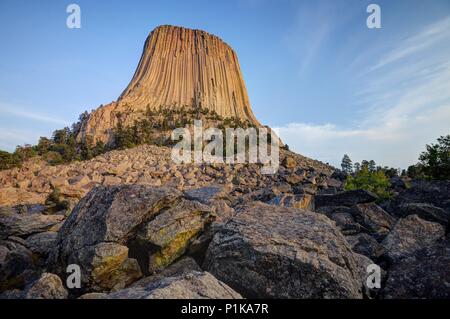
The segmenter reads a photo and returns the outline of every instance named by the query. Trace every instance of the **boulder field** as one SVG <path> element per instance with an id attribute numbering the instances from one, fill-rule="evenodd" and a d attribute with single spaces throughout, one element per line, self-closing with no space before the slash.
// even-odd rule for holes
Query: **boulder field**
<path id="1" fill-rule="evenodd" d="M 36 159 L 19 168 L 0 172 L 0 298 L 54 299 L 75 298 L 90 299 L 197 298 L 450 298 L 450 247 L 448 235 L 449 214 L 447 184 L 430 182 L 412 182 L 411 187 L 398 190 L 393 200 L 382 202 L 373 194 L 364 190 L 344 191 L 341 174 L 325 164 L 283 150 L 280 169 L 275 175 L 260 175 L 259 165 L 172 165 L 170 159 L 170 150 L 164 147 L 142 146 L 132 149 L 110 152 L 88 161 L 58 166 L 50 166 Z M 380 288 L 369 288 L 367 266 L 377 264 L 381 270 Z M 73 273 L 67 269 L 76 264 L 80 270 L 80 288 L 67 286 Z"/>

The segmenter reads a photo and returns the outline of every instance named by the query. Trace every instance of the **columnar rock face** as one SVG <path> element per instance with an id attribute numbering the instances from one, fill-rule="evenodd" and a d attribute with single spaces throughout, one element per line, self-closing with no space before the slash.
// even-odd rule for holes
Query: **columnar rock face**
<path id="1" fill-rule="evenodd" d="M 235 117 L 241 120 L 247 120 L 253 124 L 259 124 L 252 112 L 249 100 L 236 53 L 227 44 L 217 37 L 203 31 L 171 26 L 160 26 L 154 30 L 146 40 L 142 56 L 133 78 L 128 86 L 116 102 L 101 107 L 92 113 L 88 120 L 83 123 L 79 138 L 84 138 L 89 135 L 93 137 L 94 141 L 99 140 L 106 142 L 110 136 L 110 129 L 117 125 L 117 117 L 122 116 L 121 121 L 130 122 L 122 117 L 131 117 L 134 121 L 136 112 L 150 110 L 157 110 L 161 107 L 166 108 L 186 107 L 201 108 L 206 108 L 224 117 Z"/>
<path id="2" fill-rule="evenodd" d="M 227 284 L 245 297 L 253 298 L 361 298 L 360 282 L 355 257 L 348 244 L 333 222 L 323 215 L 296 209 L 268 205 L 260 202 L 254 202 L 243 206 L 233 218 L 216 232 L 208 248 L 203 266 L 217 278 Z"/>

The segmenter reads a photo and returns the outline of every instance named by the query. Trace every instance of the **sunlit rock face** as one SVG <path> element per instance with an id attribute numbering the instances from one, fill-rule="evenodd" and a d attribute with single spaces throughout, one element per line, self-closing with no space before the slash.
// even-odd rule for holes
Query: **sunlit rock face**
<path id="1" fill-rule="evenodd" d="M 205 108 L 215 112 L 222 117 L 234 117 L 242 120 L 246 120 L 255 125 L 259 124 L 252 112 L 247 92 L 240 68 L 237 56 L 233 49 L 218 37 L 203 31 L 171 26 L 160 26 L 151 32 L 145 43 L 142 56 L 136 71 L 130 83 L 121 95 L 117 101 L 99 108 L 90 114 L 89 118 L 83 122 L 78 138 L 82 140 L 89 136 L 95 141 L 108 142 L 111 138 L 111 131 L 117 124 L 119 120 L 125 125 L 131 124 L 144 112 L 148 110 L 157 111 L 161 108 Z"/>

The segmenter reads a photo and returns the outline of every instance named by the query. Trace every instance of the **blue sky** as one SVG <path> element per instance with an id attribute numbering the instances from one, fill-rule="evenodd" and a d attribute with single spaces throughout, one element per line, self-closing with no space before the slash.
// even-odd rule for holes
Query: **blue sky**
<path id="1" fill-rule="evenodd" d="M 46 1 L 0 0 L 0 149 L 13 150 L 17 144 L 36 143 L 40 136 L 49 136 L 53 131 L 77 120 L 79 114 L 115 100 L 129 82 L 138 63 L 145 38 L 154 27 L 164 23 L 202 29 L 219 36 L 232 46 L 238 54 L 254 113 L 261 122 L 278 129 L 283 140 L 299 153 L 337 165 L 345 152 L 354 160 L 372 159 L 383 165 L 402 167 L 415 163 L 425 144 L 432 142 L 440 135 L 450 134 L 450 2 L 446 0 L 403 0 L 389 1 L 341 0 L 298 1 L 277 0 L 179 1 L 92 1 L 86 0 Z M 66 8 L 71 2 L 81 6 L 82 28 L 77 30 L 66 28 Z M 367 29 L 367 7 L 371 2 L 381 6 L 382 29 Z"/>

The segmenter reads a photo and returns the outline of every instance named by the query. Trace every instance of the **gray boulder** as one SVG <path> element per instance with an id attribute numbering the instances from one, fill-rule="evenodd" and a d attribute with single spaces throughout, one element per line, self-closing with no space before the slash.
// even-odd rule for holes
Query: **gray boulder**
<path id="1" fill-rule="evenodd" d="M 64 216 L 58 215 L 44 215 L 39 213 L 31 214 L 28 213 L 20 214 L 14 210 L 9 208 L 4 207 L 0 209 L 0 239 L 5 239 L 10 236 L 26 237 L 32 234 L 48 231 L 53 226 L 63 221 Z"/>
<path id="2" fill-rule="evenodd" d="M 117 290 L 127 286 L 141 277 L 142 273 L 147 275 L 164 269 L 187 250 L 190 243 L 200 234 L 210 221 L 210 214 L 207 207 L 198 202 L 185 199 L 182 193 L 176 189 L 139 185 L 125 185 L 123 186 L 101 187 L 93 189 L 87 196 L 80 201 L 62 227 L 58 234 L 55 247 L 49 258 L 49 265 L 57 265 L 57 273 L 63 275 L 68 264 L 78 264 L 82 269 L 82 286 L 94 291 Z"/>
<path id="3" fill-rule="evenodd" d="M 384 210 L 380 207 L 374 203 L 368 203 L 366 204 L 358 204 L 354 207 L 353 214 L 355 221 L 365 228 L 374 238 L 378 241 L 382 240 L 390 231 L 393 226 L 395 219 Z"/>
<path id="4" fill-rule="evenodd" d="M 102 242 L 93 246 L 88 246 L 73 252 L 65 259 L 58 261 L 55 265 L 53 262 L 54 255 L 49 256 L 49 266 L 56 266 L 55 268 L 64 279 L 67 276 L 66 267 L 71 264 L 75 264 L 80 266 L 81 274 L 81 292 L 86 290 L 90 291 L 117 290 L 123 288 L 142 277 L 141 269 L 135 258 L 128 258 L 129 249 L 125 246 L 111 242 Z"/>
<path id="5" fill-rule="evenodd" d="M 207 272 L 192 271 L 181 275 L 173 277 L 166 277 L 157 282 L 153 282 L 145 286 L 134 287 L 122 290 L 108 295 L 107 299 L 242 299 L 240 295 L 228 286 L 215 278 Z"/>
<path id="6" fill-rule="evenodd" d="M 379 206 L 374 203 L 367 203 L 363 204 L 358 204 L 350 207 L 344 206 L 324 206 L 317 208 L 317 212 L 325 215 L 336 222 L 337 226 L 340 228 L 344 235 L 348 236 L 355 235 L 361 232 L 366 233 L 380 241 L 388 234 L 394 223 L 395 219 Z M 366 255 L 365 253 L 361 252 L 362 254 Z"/>
<path id="7" fill-rule="evenodd" d="M 144 225 L 140 227 L 136 234 L 134 239 L 129 242 L 131 254 L 136 256 L 144 265 L 143 269 L 146 274 L 152 274 L 162 270 L 169 265 L 188 250 L 189 246 L 211 221 L 209 208 L 197 202 L 184 199 L 180 199 L 179 202 L 172 207 L 165 210 Z M 147 251 L 148 258 L 140 258 L 140 254 L 144 251 Z"/>
<path id="8" fill-rule="evenodd" d="M 184 192 L 185 195 L 187 199 L 197 201 L 206 204 L 214 200 L 223 198 L 227 195 L 225 191 L 224 187 L 214 186 L 209 186 L 207 187 L 203 187 L 195 189 L 188 190 Z"/>
<path id="9" fill-rule="evenodd" d="M 48 255 L 53 248 L 57 237 L 57 232 L 42 232 L 44 233 L 39 233 L 29 236 L 26 240 L 26 246 L 35 254 L 44 257 L 48 256 Z"/>
<path id="10" fill-rule="evenodd" d="M 26 289 L 25 295 L 25 299 L 68 299 L 68 293 L 63 284 L 61 280 L 57 275 L 49 273 L 44 273 L 37 281 L 31 284 L 31 286 Z"/>
<path id="11" fill-rule="evenodd" d="M 379 243 L 371 236 L 366 233 L 358 233 L 360 234 L 350 236 L 346 236 L 346 239 L 351 246 L 353 251 L 357 253 L 365 256 L 375 261 L 382 256 L 385 252 L 384 247 Z"/>
<path id="12" fill-rule="evenodd" d="M 133 283 L 130 287 L 143 287 L 147 286 L 152 283 L 160 281 L 167 277 L 175 277 L 179 276 L 195 271 L 201 272 L 202 270 L 193 258 L 189 257 L 183 257 L 183 258 L 169 266 L 160 272 L 148 277 L 143 278 Z"/>
<path id="13" fill-rule="evenodd" d="M 23 245 L 13 241 L 9 240 L 7 241 L 0 241 L 0 292 L 15 289 L 22 289 L 33 280 L 36 278 L 36 268 L 32 252 Z"/>
<path id="14" fill-rule="evenodd" d="M 361 292 L 357 266 L 351 249 L 333 222 L 323 215 L 305 211 L 253 202 L 243 206 L 232 220 L 218 230 L 209 246 L 203 266 L 217 278 L 226 283 L 245 297 L 256 298 L 361 298 Z"/>
<path id="15" fill-rule="evenodd" d="M 391 299 L 419 299 L 423 298 L 438 299 L 450 299 L 450 241 L 446 241 L 437 243 L 421 250 L 417 251 L 406 257 L 389 269 L 388 277 L 383 294 L 384 298 Z"/>
<path id="16" fill-rule="evenodd" d="M 399 206 L 412 203 L 424 203 L 433 205 L 433 206 L 441 208 L 450 214 L 450 181 L 440 181 L 432 180 L 434 181 L 422 180 L 415 180 L 411 182 L 410 187 L 399 193 L 390 204 L 388 209 L 390 213 L 395 215 L 399 210 Z M 420 218 L 427 219 L 418 212 L 414 212 L 413 214 L 417 214 L 422 217 Z M 440 221 L 436 220 L 429 220 L 432 221 Z"/>
<path id="17" fill-rule="evenodd" d="M 401 217 L 405 217 L 411 215 L 418 215 L 420 218 L 428 221 L 440 223 L 444 226 L 448 226 L 450 219 L 450 212 L 448 212 L 443 209 L 427 203 L 406 203 L 408 204 L 403 204 L 398 207 L 396 214 Z"/>
<path id="18" fill-rule="evenodd" d="M 386 251 L 386 255 L 391 262 L 396 263 L 401 259 L 419 250 L 432 245 L 439 240 L 443 238 L 445 234 L 445 230 L 443 226 L 437 223 L 425 221 L 420 218 L 416 215 L 412 215 L 399 220 L 387 237 L 383 240 L 382 244 Z"/>
<path id="19" fill-rule="evenodd" d="M 336 194 L 337 195 L 315 195 L 315 207 L 316 209 L 320 208 L 324 206 L 345 206 L 350 207 L 358 204 L 375 202 L 379 198 L 374 194 L 365 190 L 351 190 L 353 191 L 348 191 Z"/>
<path id="20" fill-rule="evenodd" d="M 317 210 L 317 212 L 325 215 L 332 220 L 336 222 L 336 224 L 341 231 L 345 235 L 354 235 L 360 233 L 363 229 L 363 227 L 355 221 L 354 214 L 354 210 L 351 208 L 343 206 L 323 206 Z"/>

